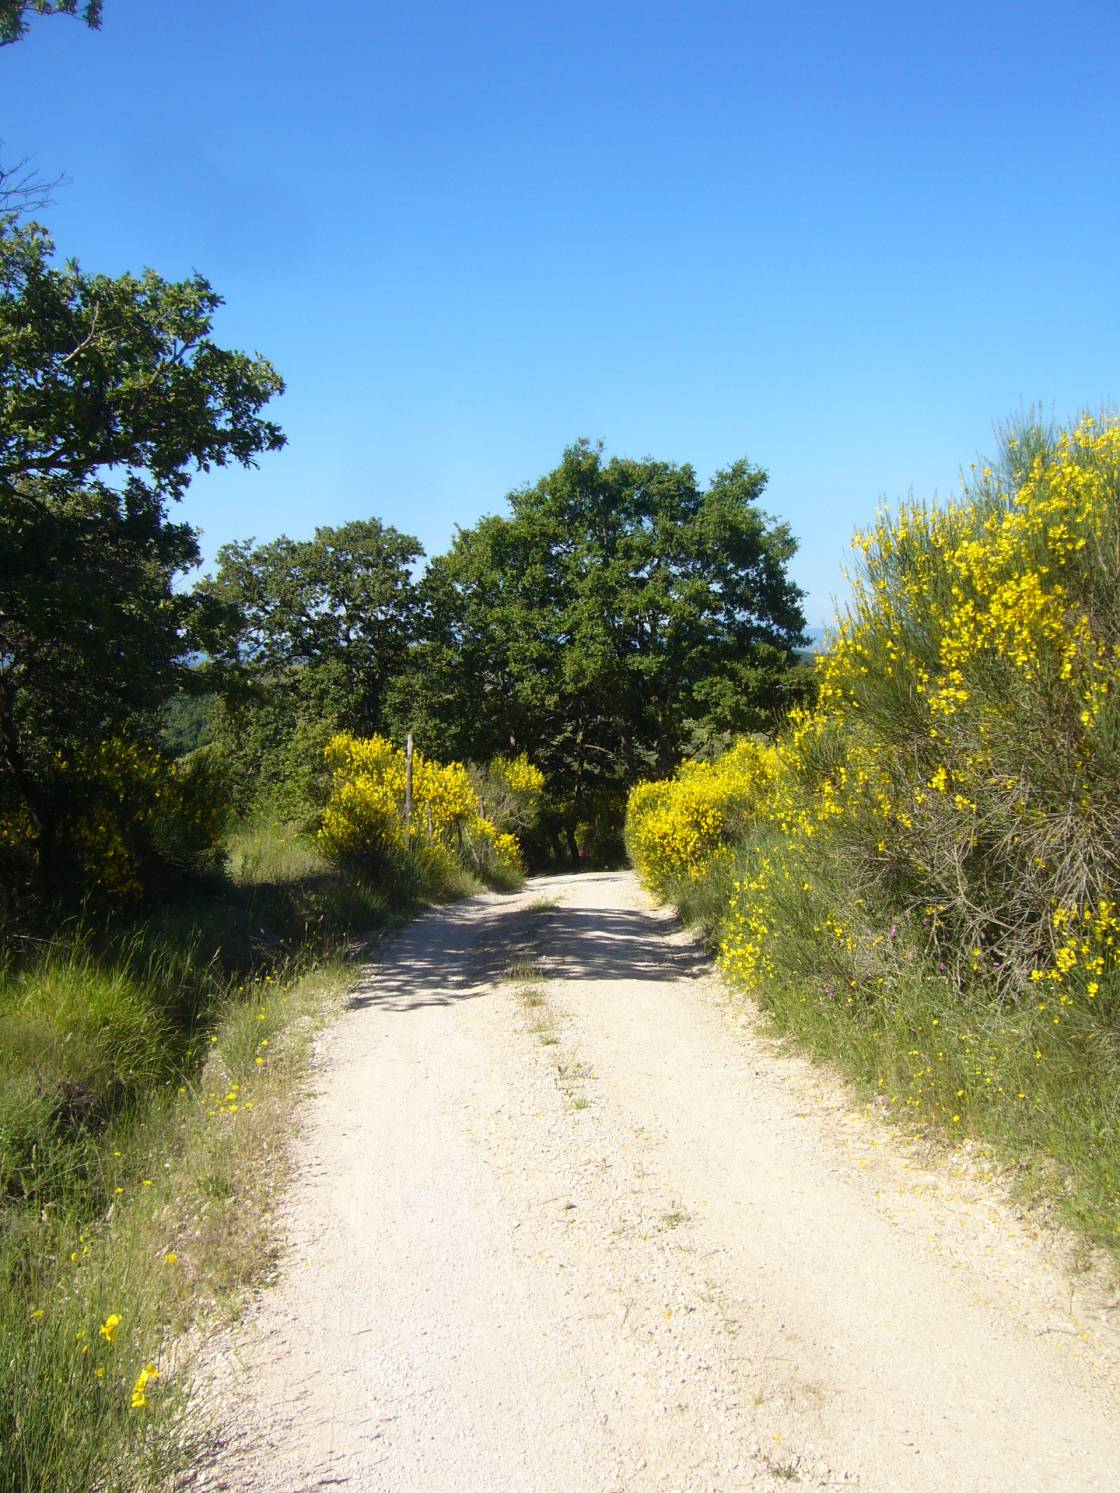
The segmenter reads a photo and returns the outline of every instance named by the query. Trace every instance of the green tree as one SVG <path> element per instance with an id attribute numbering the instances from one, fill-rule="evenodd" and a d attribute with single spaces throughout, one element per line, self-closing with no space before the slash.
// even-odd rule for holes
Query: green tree
<path id="1" fill-rule="evenodd" d="M 227 609 L 232 622 L 214 652 L 227 696 L 216 717 L 216 734 L 233 763 L 244 792 L 275 797 L 301 799 L 322 764 L 321 738 L 340 729 L 365 737 L 381 729 L 387 684 L 403 667 L 415 629 L 417 599 L 411 572 L 424 553 L 417 540 L 373 519 L 317 529 L 310 540 L 277 539 L 257 546 L 250 540 L 227 545 L 218 552 L 218 572 L 197 587 L 199 596 Z M 309 777 L 308 752 L 316 759 Z"/>
<path id="2" fill-rule="evenodd" d="M 101 24 L 103 5 L 101 0 L 85 0 L 84 4 L 79 5 L 79 0 L 0 0 L 0 46 L 11 44 L 22 38 L 28 30 L 28 17 L 34 15 L 53 15 L 57 14 L 80 15 L 87 26 L 97 30 Z"/>
<path id="3" fill-rule="evenodd" d="M 535 485 L 510 494 L 510 516 L 488 518 L 458 535 L 449 553 L 433 562 L 424 581 L 425 635 L 394 691 L 393 715 L 399 732 L 409 726 L 433 748 L 482 761 L 497 752 L 525 750 L 544 771 L 565 827 L 604 816 L 604 805 L 618 806 L 624 787 L 644 776 L 669 772 L 698 733 L 755 730 L 771 723 L 802 636 L 801 594 L 785 572 L 796 545 L 787 527 L 768 518 L 757 506 L 767 475 L 743 460 L 722 471 L 703 489 L 689 465 L 604 458 L 585 441 L 567 449 L 559 466 Z"/>
<path id="4" fill-rule="evenodd" d="M 61 774 L 65 758 L 106 736 L 138 728 L 175 689 L 192 685 L 189 654 L 210 644 L 220 617 L 216 603 L 177 592 L 174 578 L 198 562 L 197 535 L 188 525 L 169 521 L 169 505 L 181 496 L 195 471 L 236 462 L 251 466 L 260 452 L 281 447 L 283 434 L 259 412 L 283 384 L 267 360 L 221 349 L 209 337 L 219 298 L 202 277 L 170 283 L 149 270 L 142 277 L 86 275 L 74 261 L 60 267 L 41 227 L 9 223 L 0 233 L 0 547 L 6 560 L 0 584 L 0 805 L 31 818 L 39 880 L 50 889 L 65 868 L 65 825 L 75 782 Z"/>

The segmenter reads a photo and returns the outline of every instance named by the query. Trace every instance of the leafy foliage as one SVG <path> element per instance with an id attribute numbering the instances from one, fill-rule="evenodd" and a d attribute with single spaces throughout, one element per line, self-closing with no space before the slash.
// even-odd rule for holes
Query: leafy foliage
<path id="1" fill-rule="evenodd" d="M 458 535 L 450 552 L 432 563 L 422 585 L 428 626 L 394 692 L 389 717 L 398 732 L 413 728 L 421 740 L 440 740 L 454 754 L 481 761 L 507 750 L 524 751 L 545 773 L 554 803 L 568 829 L 597 815 L 605 799 L 620 803 L 625 787 L 649 770 L 669 771 L 699 726 L 710 732 L 754 729 L 770 720 L 801 637 L 800 595 L 784 570 L 796 547 L 786 527 L 768 520 L 755 505 L 767 479 L 762 471 L 739 461 L 701 490 L 690 467 L 654 461 L 603 460 L 600 451 L 582 442 L 566 450 L 561 465 L 534 486 L 511 494 L 509 517 L 490 517 Z"/>
<path id="2" fill-rule="evenodd" d="M 73 847 L 64 840 L 57 761 L 107 738 L 151 730 L 151 712 L 178 688 L 192 688 L 189 653 L 210 643 L 221 617 L 213 601 L 176 592 L 173 579 L 199 558 L 194 530 L 168 520 L 168 503 L 180 497 L 195 470 L 253 460 L 284 443 L 277 425 L 260 417 L 261 408 L 283 385 L 267 361 L 219 348 L 208 336 L 220 299 L 200 276 L 173 284 L 148 271 L 142 277 L 87 275 L 74 262 L 57 267 L 51 242 L 39 227 L 8 224 L 0 232 L 0 542 L 7 561 L 0 585 L 0 812 L 30 815 L 36 830 L 36 875 L 42 889 L 54 894 L 73 879 Z"/>
<path id="3" fill-rule="evenodd" d="M 101 24 L 103 5 L 102 0 L 85 0 L 84 4 L 79 5 L 79 0 L 0 0 L 0 46 L 11 44 L 22 38 L 28 30 L 28 17 L 34 15 L 52 15 L 63 14 L 80 17 L 91 29 L 98 29 Z"/>
<path id="4" fill-rule="evenodd" d="M 371 735 L 382 723 L 384 699 L 390 680 L 402 670 L 415 626 L 417 604 L 411 570 L 423 552 L 417 540 L 373 519 L 317 529 L 312 540 L 296 541 L 283 537 L 257 547 L 250 541 L 226 545 L 219 551 L 217 574 L 197 587 L 198 596 L 224 609 L 229 622 L 214 651 L 227 695 L 215 722 L 215 734 L 233 761 L 242 799 L 282 796 L 290 813 L 306 812 L 316 797 L 316 772 L 308 764 L 322 761 L 322 748 L 338 730 Z"/>
<path id="5" fill-rule="evenodd" d="M 644 879 L 708 921 L 727 971 L 815 1049 L 846 1061 L 891 1106 L 1057 1158 L 1068 1166 L 1069 1196 L 1096 1237 L 1113 1241 L 1120 1230 L 1120 1154 L 1115 1146 L 1116 1036 L 1120 1005 L 1120 626 L 1120 423 L 1086 421 L 1064 434 L 1029 428 L 1011 436 L 998 470 L 984 469 L 960 502 L 941 509 L 911 503 L 857 539 L 862 568 L 832 649 L 818 661 L 819 704 L 793 715 L 770 753 L 745 775 L 750 822 L 720 850 L 715 778 L 739 776 L 733 762 L 634 790 L 629 841 Z"/>
<path id="6" fill-rule="evenodd" d="M 212 733 L 211 720 L 216 702 L 213 694 L 191 694 L 181 693 L 170 697 L 163 709 L 160 721 L 160 745 L 173 756 L 181 756 L 209 743 Z"/>

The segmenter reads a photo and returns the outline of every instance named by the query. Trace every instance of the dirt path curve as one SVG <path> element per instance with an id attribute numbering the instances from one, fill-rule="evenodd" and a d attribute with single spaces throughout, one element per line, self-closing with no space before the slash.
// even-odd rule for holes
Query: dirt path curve
<path id="1" fill-rule="evenodd" d="M 194 1479 L 196 1489 L 296 1490 L 339 1487 L 410 1493 L 585 1493 L 843 1487 L 886 1492 L 1120 1490 L 1118 1336 L 1105 1301 L 1070 1280 L 982 1182 L 947 1163 L 923 1167 L 893 1133 L 845 1103 L 827 1077 L 775 1051 L 723 997 L 686 937 L 648 903 L 627 873 L 540 878 L 515 897 L 484 896 L 428 915 L 403 933 L 365 974 L 348 1011 L 325 1037 L 281 1225 L 288 1245 L 280 1279 L 211 1360 L 215 1402 L 227 1408 L 215 1428 L 213 1460 Z M 548 981 L 527 1001 L 504 975 L 511 962 L 539 959 Z"/>

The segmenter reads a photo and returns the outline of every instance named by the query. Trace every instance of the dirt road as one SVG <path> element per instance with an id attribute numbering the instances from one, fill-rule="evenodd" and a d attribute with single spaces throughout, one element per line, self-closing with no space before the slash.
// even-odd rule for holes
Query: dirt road
<path id="1" fill-rule="evenodd" d="M 281 1224 L 288 1244 L 281 1277 L 211 1363 L 221 1415 L 197 1488 L 296 1490 L 335 1487 L 414 1493 L 586 1493 L 838 1487 L 886 1490 L 1120 1490 L 1117 1312 L 1086 1278 L 1072 1278 L 983 1181 L 957 1161 L 923 1163 L 894 1133 L 843 1099 L 834 1080 L 774 1050 L 710 979 L 693 946 L 623 873 L 540 879 L 516 897 L 485 896 L 430 914 L 409 928 L 365 974 L 347 1013 L 325 1038 Z M 547 983 L 503 979 L 510 965 L 537 962 Z"/>

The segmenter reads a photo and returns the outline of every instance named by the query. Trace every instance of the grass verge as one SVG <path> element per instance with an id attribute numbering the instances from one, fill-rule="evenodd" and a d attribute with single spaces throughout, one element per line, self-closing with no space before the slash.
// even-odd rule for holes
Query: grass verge
<path id="1" fill-rule="evenodd" d="M 341 1004 L 359 942 L 401 923 L 409 911 L 327 871 L 308 846 L 293 839 L 287 858 L 276 835 L 257 832 L 258 852 L 237 864 L 240 879 L 203 891 L 142 930 L 70 929 L 0 973 L 0 1491 L 66 1493 L 163 1487 L 192 1446 L 188 1377 L 176 1360 L 185 1327 L 235 1307 L 246 1287 L 266 1277 L 274 1255 L 268 1207 L 284 1173 L 284 1136 L 315 1032 Z"/>

